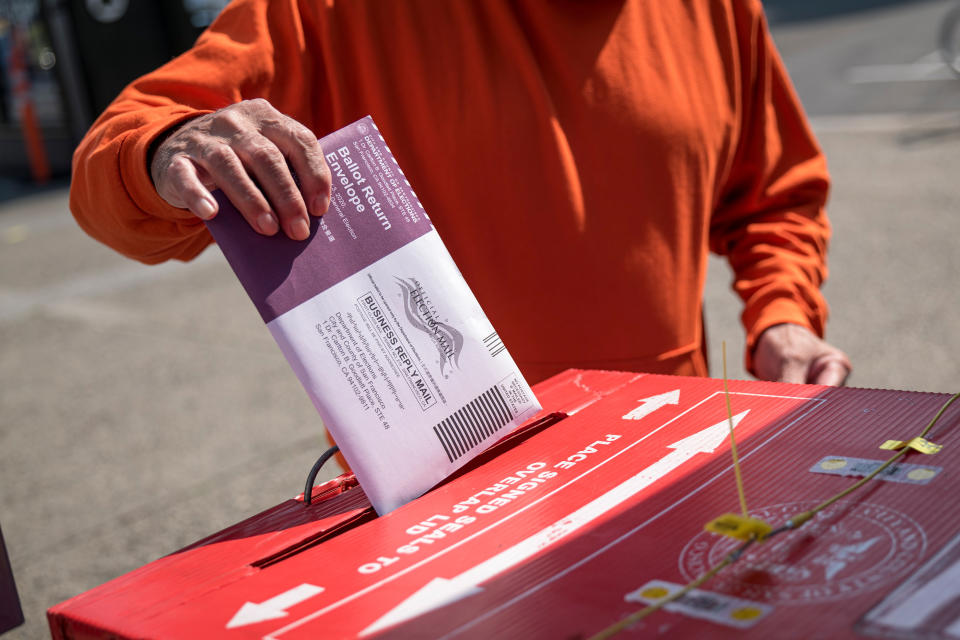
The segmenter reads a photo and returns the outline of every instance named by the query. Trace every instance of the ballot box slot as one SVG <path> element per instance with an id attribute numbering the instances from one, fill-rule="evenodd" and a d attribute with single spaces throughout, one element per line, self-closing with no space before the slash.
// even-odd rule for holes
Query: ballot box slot
<path id="1" fill-rule="evenodd" d="M 320 532 L 297 542 L 279 551 L 249 564 L 251 567 L 262 569 L 281 562 L 341 534 L 376 518 L 376 513 L 373 508 L 369 508 L 329 529 Z"/>
<path id="2" fill-rule="evenodd" d="M 564 412 L 552 412 L 527 422 L 510 432 L 457 471 L 430 489 L 432 491 L 458 478 L 483 465 L 505 452 L 515 447 L 559 422 L 570 416 Z"/>
<path id="3" fill-rule="evenodd" d="M 375 519 L 377 515 L 371 506 L 334 526 L 297 541 L 269 555 L 250 563 L 251 567 L 262 569 L 274 565 Z M 432 491 L 509 450 L 567 417 L 563 412 L 553 412 L 522 425 L 503 438 L 452 476 L 446 479 L 431 489 Z M 327 483 L 313 488 L 311 503 L 307 508 L 321 505 L 326 500 L 358 487 L 354 475 L 349 473 Z"/>

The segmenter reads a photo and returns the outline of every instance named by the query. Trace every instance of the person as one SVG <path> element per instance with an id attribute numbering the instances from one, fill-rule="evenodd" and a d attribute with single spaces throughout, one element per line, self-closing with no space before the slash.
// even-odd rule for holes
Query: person
<path id="1" fill-rule="evenodd" d="M 18 626 L 24 622 L 23 614 L 17 590 L 2 533 L 0 529 L 0 635 Z"/>
<path id="2" fill-rule="evenodd" d="M 304 240 L 310 217 L 324 214 L 330 199 L 330 175 L 316 137 L 371 113 L 470 286 L 530 383 L 573 366 L 706 376 L 702 299 L 709 250 L 728 256 L 743 305 L 747 368 L 761 379 L 841 385 L 852 367 L 846 355 L 823 339 L 828 308 L 821 293 L 830 227 L 823 211 L 829 185 L 826 167 L 766 27 L 758 0 L 692 0 L 688 2 L 491 0 L 486 2 L 237 0 L 226 7 L 190 51 L 130 84 L 98 119 L 75 152 L 70 206 L 83 229 L 124 254 L 147 263 L 192 259 L 213 241 L 202 222 L 218 214 L 210 190 L 221 188 L 256 231 Z"/>

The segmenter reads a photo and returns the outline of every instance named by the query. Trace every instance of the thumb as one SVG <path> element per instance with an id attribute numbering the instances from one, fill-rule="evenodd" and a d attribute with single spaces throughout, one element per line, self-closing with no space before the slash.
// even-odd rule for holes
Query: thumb
<path id="1" fill-rule="evenodd" d="M 161 181 L 157 186 L 158 194 L 171 205 L 175 207 L 189 209 L 194 215 L 206 221 L 214 217 L 219 207 L 202 179 L 201 170 L 187 157 L 180 155 L 174 157 L 168 165 Z"/>

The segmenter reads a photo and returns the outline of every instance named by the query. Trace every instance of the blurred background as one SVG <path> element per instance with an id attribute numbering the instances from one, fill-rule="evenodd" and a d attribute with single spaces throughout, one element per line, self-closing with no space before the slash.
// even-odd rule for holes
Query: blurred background
<path id="1" fill-rule="evenodd" d="M 0 170 L 7 192 L 18 193 L 19 182 L 28 176 L 34 183 L 67 177 L 72 149 L 95 118 L 127 82 L 187 49 L 228 0 L 0 0 L 0 59 L 3 69 L 0 96 Z"/>
<path id="2" fill-rule="evenodd" d="M 212 248 L 192 263 L 147 267 L 124 259 L 86 237 L 69 216 L 67 198 L 70 151 L 97 114 L 125 83 L 187 47 L 226 2 L 211 0 L 0 0 L 0 349 L 0 520 L 27 623 L 3 636 L 15 640 L 47 637 L 46 608 L 299 493 L 308 468 L 324 447 L 315 411 L 217 249 Z M 879 0 L 768 0 L 765 5 L 775 38 L 831 166 L 834 184 L 829 210 L 834 227 L 830 279 L 825 289 L 832 308 L 828 339 L 848 352 L 855 365 L 851 385 L 949 393 L 960 389 L 960 249 L 960 79 L 951 72 L 940 51 L 940 32 L 955 2 Z M 713 375 L 720 376 L 720 341 L 728 342 L 730 377 L 745 378 L 738 302 L 729 291 L 730 274 L 721 259 L 712 261 L 705 300 Z"/>

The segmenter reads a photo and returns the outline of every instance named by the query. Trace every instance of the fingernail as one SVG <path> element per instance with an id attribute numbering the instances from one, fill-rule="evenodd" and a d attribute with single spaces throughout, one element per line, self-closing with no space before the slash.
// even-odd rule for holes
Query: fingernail
<path id="1" fill-rule="evenodd" d="M 210 197 L 204 197 L 196 204 L 196 215 L 204 220 L 208 220 L 214 217 L 216 213 L 216 204 Z"/>
<path id="2" fill-rule="evenodd" d="M 290 223 L 290 237 L 296 240 L 306 240 L 309 236 L 309 227 L 306 221 L 300 217 Z"/>
<path id="3" fill-rule="evenodd" d="M 273 215 L 269 213 L 261 213 L 257 219 L 257 224 L 261 233 L 268 235 L 273 235 L 278 229 L 277 221 Z"/>
<path id="4" fill-rule="evenodd" d="M 327 212 L 330 202 L 329 196 L 325 194 L 321 194 L 314 199 L 313 206 L 311 212 L 313 216 L 320 216 Z"/>

